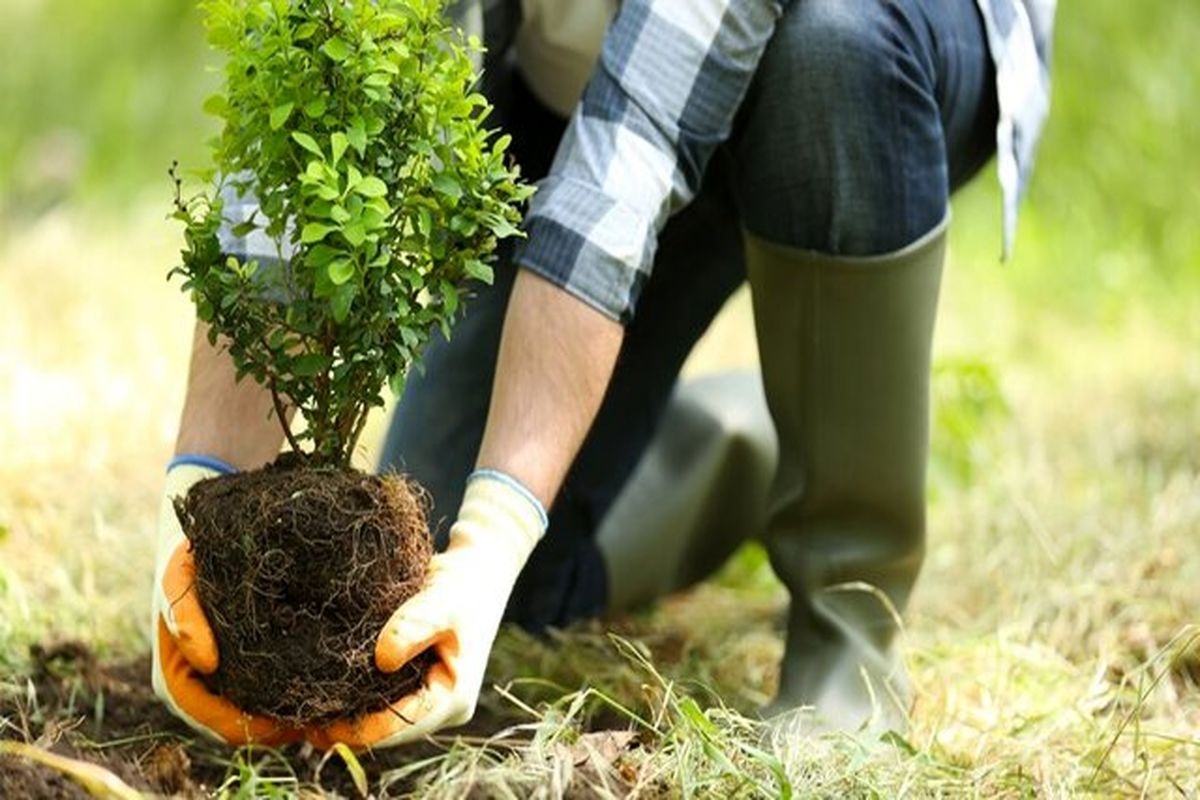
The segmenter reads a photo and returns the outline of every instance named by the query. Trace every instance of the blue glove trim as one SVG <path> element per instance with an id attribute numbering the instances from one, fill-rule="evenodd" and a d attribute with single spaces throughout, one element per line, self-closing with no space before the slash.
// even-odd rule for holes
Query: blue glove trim
<path id="1" fill-rule="evenodd" d="M 212 469 L 225 475 L 233 474 L 237 472 L 236 468 L 224 461 L 211 456 L 196 454 L 180 454 L 171 459 L 167 467 L 167 473 L 176 466 L 189 465 L 198 466 Z"/>
<path id="2" fill-rule="evenodd" d="M 542 504 L 532 492 L 516 479 L 509 475 L 500 471 L 491 469 L 477 469 L 468 476 L 467 483 L 479 478 L 491 479 L 501 482 L 518 493 L 532 504 L 539 516 L 543 529 L 548 528 L 548 518 L 546 510 Z"/>

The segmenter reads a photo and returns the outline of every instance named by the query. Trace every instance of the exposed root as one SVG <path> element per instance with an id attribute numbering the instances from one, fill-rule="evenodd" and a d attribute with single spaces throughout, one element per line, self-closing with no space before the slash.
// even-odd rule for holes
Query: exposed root
<path id="1" fill-rule="evenodd" d="M 434 657 L 425 653 L 395 673 L 383 674 L 374 665 L 375 640 L 391 613 L 422 586 L 432 551 L 423 490 L 401 476 L 371 476 L 352 470 L 315 469 L 283 461 L 265 469 L 202 481 L 175 505 L 183 527 L 193 546 L 199 596 L 217 638 L 221 667 L 208 680 L 210 687 L 244 709 L 299 725 L 317 724 L 381 709 L 417 689 Z"/>

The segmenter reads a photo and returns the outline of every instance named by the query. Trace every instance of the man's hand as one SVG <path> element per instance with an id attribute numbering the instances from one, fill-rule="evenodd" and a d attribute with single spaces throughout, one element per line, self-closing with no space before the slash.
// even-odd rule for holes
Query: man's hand
<path id="1" fill-rule="evenodd" d="M 228 744 L 248 743 L 281 744 L 304 737 L 324 750 L 339 742 L 358 748 L 391 746 L 418 739 L 438 729 L 467 722 L 473 714 L 489 653 L 513 583 L 547 525 L 541 504 L 513 480 L 495 473 L 479 472 L 471 478 L 446 551 L 433 557 L 424 589 L 395 612 L 377 641 L 376 661 L 381 670 L 393 672 L 429 647 L 439 656 L 422 689 L 381 712 L 319 728 L 299 730 L 245 712 L 204 686 L 202 676 L 214 672 L 219 664 L 218 648 L 195 591 L 195 567 L 172 503 L 198 481 L 221 474 L 211 467 L 184 464 L 171 467 L 160 514 L 152 625 L 154 690 L 173 713 L 197 731 Z"/>
<path id="2" fill-rule="evenodd" d="M 217 670 L 219 659 L 215 638 L 201 608 L 195 589 L 195 570 L 188 544 L 176 516 L 173 500 L 201 480 L 223 473 L 214 466 L 177 459 L 168 471 L 159 518 L 151 627 L 152 651 L 152 681 L 155 693 L 174 714 L 194 729 L 212 738 L 231 744 L 253 743 L 278 744 L 300 738 L 300 733 L 271 720 L 245 713 L 228 700 L 211 693 L 200 678 Z"/>
<path id="3" fill-rule="evenodd" d="M 457 520 L 451 530 L 449 547 L 432 558 L 425 587 L 395 612 L 378 638 L 375 656 L 377 667 L 386 672 L 395 671 L 423 651 L 432 648 L 438 659 L 419 691 L 381 711 L 305 733 L 314 745 L 326 749 L 339 741 L 355 748 L 388 747 L 417 740 L 443 727 L 465 724 L 473 715 L 493 641 L 515 581 L 546 526 L 544 507 L 522 485 L 504 474 L 479 470 L 469 480 Z"/>

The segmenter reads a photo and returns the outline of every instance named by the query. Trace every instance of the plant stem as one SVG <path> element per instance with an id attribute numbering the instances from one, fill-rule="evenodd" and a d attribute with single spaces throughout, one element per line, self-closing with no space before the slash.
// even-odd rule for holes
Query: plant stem
<path id="1" fill-rule="evenodd" d="M 359 409 L 358 418 L 353 430 L 347 442 L 345 454 L 345 465 L 349 466 L 355 444 L 361 436 L 369 417 L 370 407 Z"/>
<path id="2" fill-rule="evenodd" d="M 272 375 L 269 380 L 269 388 L 275 413 L 283 431 L 286 439 L 294 452 L 303 457 L 305 456 L 297 440 L 290 428 L 282 401 L 276 388 L 276 384 L 275 377 Z"/>

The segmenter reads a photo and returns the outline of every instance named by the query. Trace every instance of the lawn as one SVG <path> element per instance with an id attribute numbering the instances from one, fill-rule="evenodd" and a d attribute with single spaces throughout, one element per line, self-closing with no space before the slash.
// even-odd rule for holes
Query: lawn
<path id="1" fill-rule="evenodd" d="M 154 703 L 145 684 L 152 546 L 160 483 L 177 424 L 192 322 L 189 304 L 164 277 L 178 250 L 178 229 L 165 219 L 171 191 L 164 172 L 172 156 L 198 158 L 204 57 L 185 4 L 129 1 L 126 22 L 95 0 L 21 2 L 1 38 L 19 65 L 0 77 L 0 107 L 12 122 L 0 137 L 0 446 L 0 738 L 95 762 L 156 791 L 213 792 L 233 797 L 356 794 L 357 772 L 383 796 L 1039 796 L 1200 796 L 1200 245 L 1200 132 L 1193 105 L 1200 92 L 1200 9 L 1172 2 L 1066 4 L 1061 10 L 1055 109 L 1011 264 L 998 264 L 998 195 L 987 177 L 956 198 L 951 257 L 938 328 L 928 561 L 906 620 L 903 647 L 916 695 L 910 730 L 886 735 L 813 739 L 759 722 L 753 712 L 773 694 L 785 599 L 758 547 L 745 547 L 717 579 L 634 617 L 598 621 L 542 641 L 506 630 L 497 644 L 476 724 L 420 748 L 357 759 L 296 748 L 228 750 L 193 740 Z M 689 374 L 755 364 L 747 298 L 739 294 L 691 359 Z M 38 49 L 41 25 L 71 10 L 62 38 L 90 46 Z M 373 464 L 386 419 L 372 422 L 358 463 Z M 1 776 L 18 763 L 0 756 Z"/>

